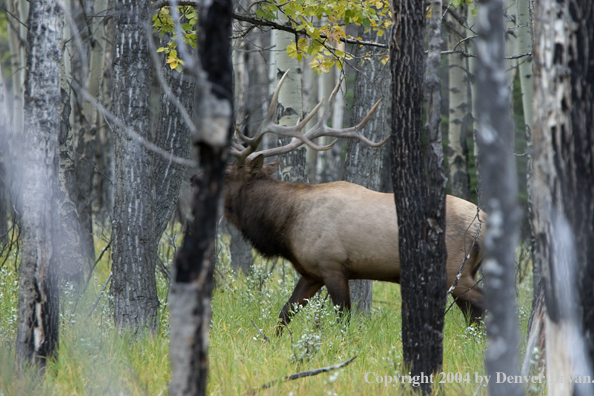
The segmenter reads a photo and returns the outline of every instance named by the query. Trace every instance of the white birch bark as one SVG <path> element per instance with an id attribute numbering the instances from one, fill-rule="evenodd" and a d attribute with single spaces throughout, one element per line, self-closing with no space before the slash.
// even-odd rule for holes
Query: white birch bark
<path id="1" fill-rule="evenodd" d="M 277 111 L 279 125 L 292 126 L 296 124 L 303 116 L 301 85 L 301 69 L 298 60 L 288 57 L 286 49 L 295 36 L 287 32 L 276 30 L 274 32 L 275 38 L 277 81 L 281 78 L 284 73 L 289 69 L 289 74 L 284 83 L 279 95 Z M 293 151 L 280 157 L 280 166 L 279 170 L 282 180 L 292 182 L 307 182 L 306 155 L 305 148 L 301 147 Z M 278 141 L 288 143 L 291 138 L 278 137 Z M 279 14 L 279 20 L 282 24 L 286 20 L 283 14 Z"/>

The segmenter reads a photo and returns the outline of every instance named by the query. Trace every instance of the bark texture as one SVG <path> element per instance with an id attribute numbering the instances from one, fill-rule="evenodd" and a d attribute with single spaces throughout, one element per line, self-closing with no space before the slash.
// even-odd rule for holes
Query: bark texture
<path id="1" fill-rule="evenodd" d="M 479 159 L 478 161 L 479 152 L 479 148 L 477 144 L 478 124 L 478 119 L 476 111 L 476 100 L 478 96 L 475 72 L 477 68 L 477 57 L 471 57 L 468 59 L 469 71 L 469 75 L 471 79 L 470 92 L 471 90 L 471 115 L 473 135 L 473 153 L 475 168 L 475 172 L 477 183 L 476 187 L 477 205 L 480 209 L 483 209 L 482 188 L 482 178 Z M 477 26 L 477 18 L 474 13 L 468 11 L 467 18 L 468 26 L 472 29 L 471 33 L 475 35 Z M 471 42 L 474 44 L 478 38 L 474 37 Z"/>
<path id="2" fill-rule="evenodd" d="M 12 71 L 12 125 L 16 133 L 22 133 L 23 125 L 23 102 L 26 54 L 25 44 L 27 41 L 27 27 L 17 21 L 24 21 L 28 18 L 29 2 L 17 0 L 7 0 L 8 10 L 15 18 L 7 18 L 10 55 L 10 63 Z"/>
<path id="3" fill-rule="evenodd" d="M 158 301 L 156 290 L 154 246 L 157 242 L 155 236 L 154 192 L 151 183 L 151 156 L 140 143 L 132 139 L 123 128 L 113 126 L 115 141 L 115 191 L 112 226 L 112 274 L 111 293 L 113 297 L 114 319 L 117 327 L 130 329 L 136 332 L 145 329 L 156 330 Z M 143 138 L 148 139 L 151 130 L 150 99 L 151 66 L 144 24 L 149 16 L 149 3 L 139 0 L 116 0 L 115 5 L 115 48 L 113 72 L 114 78 L 112 94 L 112 113 Z"/>
<path id="4" fill-rule="evenodd" d="M 277 77 L 277 82 L 281 78 L 286 71 L 290 70 L 289 74 L 284 83 L 279 95 L 277 112 L 279 125 L 290 126 L 297 124 L 298 120 L 303 118 L 303 108 L 301 88 L 301 70 L 299 62 L 295 59 L 289 57 L 286 52 L 286 48 L 294 38 L 293 34 L 275 29 L 274 33 L 276 37 L 276 66 L 278 70 Z M 279 157 L 280 163 L 279 169 L 281 180 L 289 182 L 307 182 L 306 155 L 305 147 L 301 147 Z M 291 140 L 290 138 L 279 136 L 278 139 L 280 145 L 288 144 Z M 281 22 L 284 20 L 279 18 Z"/>
<path id="5" fill-rule="evenodd" d="M 8 216 L 9 204 L 8 200 L 9 194 L 9 186 L 7 166 L 9 151 L 8 149 L 10 144 L 9 135 L 12 128 L 9 107 L 9 101 L 2 72 L 1 64 L 0 67 L 0 141 L 7 142 L 0 147 L 0 252 L 2 252 L 3 246 L 8 243 Z"/>
<path id="6" fill-rule="evenodd" d="M 390 128 L 391 93 L 389 84 L 385 83 L 390 79 L 389 64 L 383 65 L 377 56 L 365 61 L 365 69 L 360 61 L 357 67 L 365 71 L 365 75 L 357 73 L 355 79 L 354 96 L 352 108 L 352 126 L 363 119 L 373 104 L 381 99 L 383 103 L 361 133 L 371 141 L 380 141 L 386 137 Z M 344 180 L 351 182 L 375 191 L 380 191 L 384 163 L 383 159 L 389 146 L 385 145 L 379 148 L 375 148 L 368 146 L 356 139 L 348 139 L 348 143 L 345 161 Z M 349 285 L 353 307 L 364 312 L 370 311 L 372 304 L 372 280 L 350 280 Z M 373 41 L 387 44 L 388 36 L 379 37 L 376 33 L 359 26 L 358 36 L 367 41 Z M 356 56 L 363 56 L 368 49 L 364 48 L 357 48 Z"/>
<path id="7" fill-rule="evenodd" d="M 272 58 L 276 55 L 270 51 L 264 51 L 263 48 L 270 47 L 270 32 L 252 28 L 247 35 L 243 36 L 250 28 L 250 24 L 235 21 L 233 36 L 242 36 L 243 38 L 236 41 L 236 47 L 233 54 L 235 79 L 234 84 L 234 98 L 236 123 L 246 136 L 253 136 L 257 130 L 264 116 L 266 109 L 266 100 L 264 100 L 268 95 L 268 58 Z M 232 224 L 226 222 L 226 228 L 231 236 L 230 247 L 231 263 L 235 272 L 242 271 L 246 274 L 253 265 L 252 248 L 250 244 Z M 235 3 L 236 10 L 243 13 L 254 4 L 254 0 L 243 0 Z"/>
<path id="8" fill-rule="evenodd" d="M 93 235 L 93 202 L 96 197 L 93 191 L 100 120 L 100 113 L 93 104 L 87 101 L 83 101 L 79 120 L 80 128 L 76 134 L 76 144 L 75 167 L 77 187 L 77 195 L 76 199 L 81 227 L 81 237 L 84 249 L 83 253 L 89 262 L 94 262 L 95 258 Z M 106 48 L 108 44 L 105 26 L 106 21 L 105 14 L 109 0 L 99 0 L 86 3 L 88 15 L 94 16 L 87 21 L 91 27 L 90 31 L 95 33 L 84 43 L 90 45 L 89 67 L 89 74 L 85 88 L 92 97 L 97 99 L 101 104 L 102 100 L 100 95 L 105 67 Z M 82 97 L 81 93 L 77 94 Z"/>
<path id="9" fill-rule="evenodd" d="M 196 189 L 193 205 L 194 220 L 185 235 L 183 244 L 175 259 L 171 299 L 171 357 L 172 379 L 169 395 L 202 395 L 206 394 L 208 367 L 208 334 L 211 316 L 211 303 L 213 284 L 215 240 L 218 217 L 218 205 L 222 192 L 223 180 L 226 168 L 226 154 L 234 128 L 232 118 L 233 103 L 232 82 L 233 76 L 230 55 L 230 43 L 232 4 L 231 0 L 226 0 L 203 5 L 200 10 L 199 37 L 199 55 L 202 68 L 196 64 L 192 74 L 199 77 L 196 122 L 199 133 L 193 140 L 198 149 L 202 176 L 196 180 Z M 205 71 L 207 78 L 202 77 Z"/>
<path id="10" fill-rule="evenodd" d="M 55 230 L 52 225 L 52 214 L 55 210 L 53 198 L 53 189 L 57 174 L 56 161 L 58 154 L 58 133 L 60 122 L 60 91 L 61 37 L 63 21 L 62 9 L 57 0 L 31 0 L 27 23 L 29 30 L 27 37 L 27 71 L 25 81 L 25 132 L 14 153 L 14 158 L 18 165 L 20 203 L 19 208 L 22 214 L 21 236 L 22 244 L 16 350 L 17 359 L 21 363 L 30 362 L 44 366 L 44 358 L 52 355 L 58 348 L 59 326 L 57 273 L 53 260 L 52 236 Z"/>
<path id="11" fill-rule="evenodd" d="M 594 90 L 590 82 L 594 80 L 594 68 L 592 56 L 594 52 L 594 4 L 589 1 L 535 1 L 534 18 L 534 44 L 533 48 L 535 88 L 533 144 L 533 223 L 535 235 L 535 259 L 541 268 L 544 287 L 547 317 L 546 324 L 547 375 L 591 375 L 591 363 L 594 358 L 594 136 L 591 131 L 594 120 Z M 564 395 L 574 394 L 585 395 L 594 392 L 591 388 L 561 387 L 554 384 L 549 387 L 549 394 Z M 577 289 L 577 297 L 567 296 L 568 289 Z"/>
<path id="12" fill-rule="evenodd" d="M 195 83 L 194 79 L 172 69 L 164 60 L 161 69 L 165 82 L 169 88 L 170 94 L 164 90 L 161 95 L 160 102 L 159 122 L 155 134 L 154 143 L 158 146 L 175 156 L 189 159 L 190 151 L 190 129 L 184 119 L 178 106 L 170 95 L 177 99 L 179 104 L 185 108 L 189 116 L 193 115 L 194 109 Z M 179 196 L 182 182 L 186 167 L 169 159 L 157 153 L 151 153 L 152 158 L 154 191 L 156 192 L 154 213 L 155 221 L 155 236 L 157 245 L 159 240 L 174 212 Z"/>
<path id="13" fill-rule="evenodd" d="M 433 373 L 441 369 L 442 361 L 443 316 L 446 296 L 444 224 L 445 191 L 440 198 L 435 187 L 444 188 L 443 181 L 431 180 L 428 189 L 424 163 L 422 139 L 423 75 L 425 69 L 423 39 L 425 28 L 425 11 L 422 2 L 411 0 L 394 2 L 395 22 L 391 44 L 391 64 L 393 88 L 392 106 L 392 174 L 396 207 L 398 218 L 400 260 L 402 264 L 400 276 L 402 301 L 402 330 L 404 363 L 411 366 L 413 375 Z M 430 46 L 431 57 L 428 64 L 434 69 L 439 62 L 439 54 L 439 26 L 437 20 L 431 20 L 432 36 Z M 428 134 L 428 156 L 435 166 L 439 164 L 438 141 L 431 141 L 439 129 Z M 434 88 L 440 86 L 436 75 L 430 73 L 427 82 L 431 90 L 429 108 L 439 107 Z M 441 15 L 441 2 L 433 2 L 436 11 L 431 13 L 436 18 Z M 431 393 L 431 384 L 421 384 L 423 393 Z"/>
<path id="14" fill-rule="evenodd" d="M 468 159 L 467 130 L 470 121 L 468 65 L 467 58 L 460 54 L 448 55 L 449 90 L 449 112 L 447 157 L 449 166 L 450 194 L 468 201 L 471 201 L 470 184 L 470 179 L 468 171 Z M 449 18 L 446 25 L 447 27 L 448 49 L 466 50 L 466 45 L 459 42 L 465 37 L 458 32 L 459 23 Z M 464 19 L 466 16 L 466 7 L 457 8 Z"/>
<path id="15" fill-rule="evenodd" d="M 56 165 L 59 170 L 58 177 L 55 182 L 54 195 L 57 210 L 53 212 L 56 229 L 54 233 L 54 239 L 55 253 L 53 257 L 62 279 L 71 280 L 75 282 L 81 282 L 84 276 L 85 267 L 90 268 L 90 260 L 84 257 L 81 241 L 79 216 L 77 211 L 76 198 L 77 186 L 75 176 L 74 137 L 73 129 L 70 121 L 72 112 L 70 84 L 73 78 L 71 71 L 72 59 L 69 53 L 70 46 L 66 46 L 62 58 L 61 92 L 60 125 L 58 139 L 59 155 L 56 159 Z M 64 41 L 73 41 L 70 25 L 65 22 L 63 30 Z M 67 14 L 71 11 L 66 7 Z"/>
<path id="16" fill-rule="evenodd" d="M 483 181 L 483 202 L 489 215 L 487 231 L 484 242 L 485 252 L 484 267 L 485 285 L 485 304 L 488 314 L 486 322 L 488 345 L 485 361 L 488 374 L 495 378 L 497 372 L 502 372 L 509 376 L 518 375 L 518 353 L 519 341 L 515 279 L 515 250 L 519 234 L 518 223 L 520 216 L 517 200 L 518 187 L 513 149 L 514 145 L 513 126 L 510 115 L 511 97 L 507 77 L 505 73 L 503 4 L 501 0 L 480 0 L 477 29 L 479 36 L 475 43 L 478 62 L 475 72 L 478 95 L 475 99 L 478 128 L 477 141 L 480 151 L 479 160 Z M 491 395 L 519 395 L 523 393 L 521 384 L 498 383 L 490 382 L 489 389 Z"/>

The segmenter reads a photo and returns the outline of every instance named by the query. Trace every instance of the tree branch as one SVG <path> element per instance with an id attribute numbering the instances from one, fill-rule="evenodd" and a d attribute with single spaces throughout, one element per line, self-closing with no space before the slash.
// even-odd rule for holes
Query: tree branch
<path id="1" fill-rule="evenodd" d="M 344 362 L 331 366 L 321 368 L 309 371 L 306 371 L 285 376 L 285 377 L 275 380 L 269 382 L 264 384 L 258 388 L 255 388 L 245 394 L 245 396 L 251 396 L 255 395 L 260 391 L 267 389 L 280 382 L 284 382 L 306 377 L 310 376 L 314 376 L 322 373 L 327 372 L 341 368 L 346 366 L 359 356 L 355 354 L 355 356 L 351 358 Z"/>
<path id="2" fill-rule="evenodd" d="M 256 26 L 267 27 L 274 29 L 288 32 L 297 35 L 312 37 L 303 31 L 299 31 L 295 28 L 264 19 L 251 16 L 233 13 L 232 18 L 239 21 L 250 23 Z M 388 48 L 388 45 L 371 41 L 367 41 L 345 38 L 341 38 L 339 40 L 348 44 L 353 44 L 384 48 Z M 200 1 L 182 1 L 184 0 L 176 2 L 178 6 L 192 6 L 196 7 L 200 6 Z M 171 2 L 168 0 L 153 3 L 153 8 L 157 10 L 164 7 L 170 6 Z M 322 34 L 319 36 L 324 39 L 328 39 L 326 35 Z"/>

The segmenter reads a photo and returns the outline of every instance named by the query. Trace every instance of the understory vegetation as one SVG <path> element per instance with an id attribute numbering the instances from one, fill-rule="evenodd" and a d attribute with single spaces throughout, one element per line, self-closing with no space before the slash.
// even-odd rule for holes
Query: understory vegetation
<path id="1" fill-rule="evenodd" d="M 232 273 L 226 241 L 220 239 L 209 344 L 209 378 L 208 393 L 212 395 L 244 395 L 284 376 L 338 364 L 356 356 L 352 362 L 343 368 L 287 382 L 272 382 L 269 388 L 256 391 L 261 395 L 370 395 L 399 393 L 412 385 L 378 383 L 378 377 L 409 375 L 402 365 L 400 301 L 400 287 L 395 284 L 375 282 L 373 290 L 373 311 L 367 315 L 353 314 L 349 321 L 339 320 L 324 288 L 296 317 L 280 337 L 275 337 L 278 312 L 290 296 L 297 277 L 288 262 L 257 259 L 252 272 L 247 276 Z M 61 326 L 58 358 L 48 362 L 45 377 L 26 367 L 21 374 L 16 368 L 14 354 L 17 321 L 18 275 L 16 248 L 0 268 L 0 396 L 25 395 L 166 395 L 170 378 L 168 302 L 168 273 L 175 250 L 181 240 L 181 232 L 171 229 L 162 239 L 161 256 L 164 266 L 158 266 L 157 277 L 160 302 L 159 327 L 157 333 L 137 337 L 117 331 L 113 323 L 109 293 L 110 261 L 107 252 L 97 264 L 88 283 L 80 285 L 66 284 L 62 291 L 60 304 Z M 444 334 L 444 366 L 443 389 L 446 395 L 464 395 L 487 395 L 487 386 L 476 379 L 485 375 L 484 360 L 486 337 L 483 327 L 467 326 L 460 310 L 454 305 L 447 313 Z M 530 315 L 532 274 L 521 251 L 518 275 L 519 313 L 523 335 Z M 109 236 L 96 237 L 96 251 L 100 252 L 107 246 Z M 543 389 L 533 388 L 529 394 L 539 394 Z"/>

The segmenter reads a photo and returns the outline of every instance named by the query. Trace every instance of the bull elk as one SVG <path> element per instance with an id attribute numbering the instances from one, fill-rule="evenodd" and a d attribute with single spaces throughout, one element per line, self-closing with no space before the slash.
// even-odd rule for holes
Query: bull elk
<path id="1" fill-rule="evenodd" d="M 338 85 L 331 94 L 323 116 L 312 128 L 304 133 L 299 132 L 321 107 L 322 101 L 300 122 L 291 128 L 275 124 L 278 95 L 286 74 L 278 84 L 264 120 L 253 139 L 237 133 L 247 147 L 234 141 L 231 152 L 237 161 L 227 170 L 224 203 L 225 216 L 262 255 L 267 257 L 280 256 L 290 261 L 301 277 L 279 316 L 283 325 L 288 324 L 294 303 L 304 305 L 325 284 L 334 304 L 344 309 L 351 309 L 348 279 L 367 279 L 400 283 L 400 266 L 396 210 L 393 194 L 375 192 L 355 184 L 341 181 L 316 185 L 284 182 L 272 177 L 279 163 L 264 164 L 264 158 L 286 153 L 304 144 L 316 150 L 328 150 L 336 141 L 326 146 L 317 146 L 312 140 L 322 136 L 356 138 L 373 147 L 379 147 L 388 140 L 377 143 L 369 141 L 359 133 L 378 107 L 379 100 L 361 122 L 354 127 L 338 130 L 329 128 L 326 124 L 334 98 L 338 91 Z M 459 278 L 452 292 L 457 304 L 473 321 L 482 315 L 482 293 L 475 279 L 482 257 L 482 241 L 477 208 L 474 204 L 452 196 L 446 196 L 446 211 L 447 282 L 449 288 Z M 284 146 L 261 151 L 255 151 L 266 132 L 292 137 L 290 143 Z"/>

